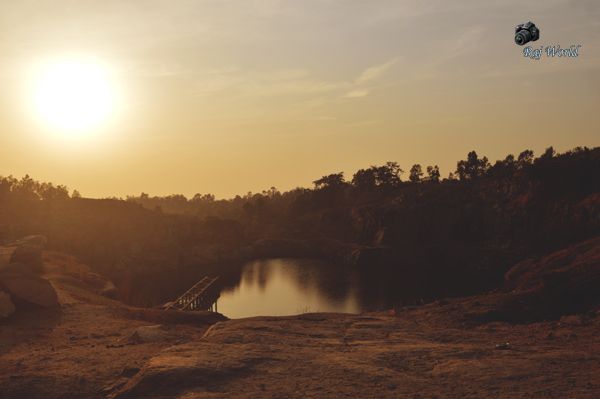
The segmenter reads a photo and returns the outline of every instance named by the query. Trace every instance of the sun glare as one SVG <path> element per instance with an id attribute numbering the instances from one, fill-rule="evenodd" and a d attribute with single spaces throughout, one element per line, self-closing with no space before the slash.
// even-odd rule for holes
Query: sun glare
<path id="1" fill-rule="evenodd" d="M 44 63 L 40 65 L 36 69 L 33 85 L 33 104 L 38 117 L 45 126 L 55 132 L 62 134 L 69 135 L 89 132 L 101 127 L 109 120 L 115 109 L 116 103 L 115 90 L 108 69 L 100 63 L 94 60 L 80 59 L 64 59 Z"/>

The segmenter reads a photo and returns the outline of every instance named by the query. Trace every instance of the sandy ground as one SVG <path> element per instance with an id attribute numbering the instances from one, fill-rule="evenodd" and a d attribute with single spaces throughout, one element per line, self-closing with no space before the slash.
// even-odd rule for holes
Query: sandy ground
<path id="1" fill-rule="evenodd" d="M 480 303 L 476 297 L 387 312 L 359 315 L 335 314 L 307 314 L 289 317 L 263 317 L 220 322 L 207 329 L 206 325 L 164 323 L 164 334 L 151 343 L 131 339 L 133 331 L 157 322 L 115 301 L 94 294 L 74 277 L 61 272 L 62 265 L 46 264 L 46 274 L 59 294 L 61 309 L 22 309 L 10 319 L 0 322 L 0 398 L 231 398 L 338 398 L 600 398 L 600 319 L 598 311 L 554 321 L 516 325 L 504 323 L 476 323 L 463 316 Z"/>

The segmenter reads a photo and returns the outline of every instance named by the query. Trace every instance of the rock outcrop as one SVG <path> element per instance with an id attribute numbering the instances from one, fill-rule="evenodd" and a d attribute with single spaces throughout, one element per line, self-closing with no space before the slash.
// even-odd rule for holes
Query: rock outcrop
<path id="1" fill-rule="evenodd" d="M 2 247 L 0 251 L 3 255 L 0 271 L 0 286 L 5 291 L 9 293 L 12 299 L 18 305 L 19 301 L 46 307 L 58 306 L 58 300 L 56 292 L 48 280 L 40 276 L 43 270 L 42 252 L 46 242 L 45 236 L 29 236 L 17 241 L 16 241 L 5 247 Z"/>
<path id="2" fill-rule="evenodd" d="M 600 236 L 553 253 L 538 260 L 529 259 L 519 263 L 510 269 L 505 276 L 505 287 L 512 290 L 523 291 L 532 290 L 540 292 L 558 291 L 566 290 L 581 293 L 600 294 L 597 289 L 600 285 Z"/>
<path id="3" fill-rule="evenodd" d="M 597 353 L 599 345 L 593 334 L 599 320 L 577 327 L 579 336 L 563 342 L 560 336 L 570 334 L 571 328 L 556 328 L 555 346 L 543 339 L 531 338 L 548 335 L 548 324 L 537 324 L 533 326 L 500 324 L 487 328 L 459 328 L 448 321 L 458 314 L 450 315 L 447 309 L 454 305 L 440 307 L 431 305 L 393 315 L 388 313 L 358 315 L 330 314 L 308 314 L 286 317 L 260 317 L 227 321 L 213 325 L 202 338 L 173 346 L 158 353 L 129 381 L 107 397 L 120 399 L 281 398 L 511 398 L 551 396 L 562 397 L 595 397 L 592 392 L 599 387 Z"/>
<path id="4" fill-rule="evenodd" d="M 58 305 L 58 298 L 55 290 L 49 281 L 41 277 L 29 274 L 23 274 L 9 273 L 0 275 L 0 285 L 16 300 L 21 300 L 26 302 L 44 307 L 53 307 Z"/>
<path id="5" fill-rule="evenodd" d="M 556 319 L 568 314 L 584 312 L 600 304 L 600 245 L 600 236 L 552 253 L 539 259 L 528 259 L 518 263 L 506 272 L 504 288 L 486 298 L 490 309 L 472 315 L 485 321 L 497 320 L 515 322 L 526 322 L 550 319 Z"/>
<path id="6" fill-rule="evenodd" d="M 141 326 L 135 329 L 130 335 L 125 337 L 121 341 L 128 344 L 135 344 L 166 341 L 171 338 L 172 334 L 166 326 L 160 325 L 153 325 L 149 326 Z"/>
<path id="7" fill-rule="evenodd" d="M 46 263 L 46 270 L 48 274 L 58 274 L 71 277 L 85 284 L 87 288 L 103 296 L 114 299 L 118 297 L 118 290 L 112 281 L 101 275 L 91 270 L 90 267 L 80 262 L 76 257 L 56 252 L 48 251 L 44 253 L 44 260 Z"/>
<path id="8" fill-rule="evenodd" d="M 17 246 L 0 246 L 0 272 L 4 271 L 9 264 L 10 264 L 10 260 L 12 256 L 12 254 L 15 250 Z"/>
<path id="9" fill-rule="evenodd" d="M 28 271 L 38 273 L 42 271 L 42 252 L 46 244 L 46 237 L 37 235 L 35 236 L 28 236 L 14 243 L 16 247 L 12 253 L 10 259 L 10 263 L 17 263 L 23 265 Z"/>
<path id="10" fill-rule="evenodd" d="M 19 240 L 12 242 L 0 247 L 0 273 L 10 271 L 16 271 L 18 272 L 22 270 L 29 273 L 40 273 L 42 270 L 42 252 L 46 244 L 46 238 L 43 236 L 35 235 L 33 236 L 28 236 Z"/>

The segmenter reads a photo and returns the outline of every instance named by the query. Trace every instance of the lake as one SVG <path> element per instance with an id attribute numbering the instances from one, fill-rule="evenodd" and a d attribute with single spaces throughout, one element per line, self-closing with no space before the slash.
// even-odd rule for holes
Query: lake
<path id="1" fill-rule="evenodd" d="M 261 315 L 272 316 L 291 315 L 310 312 L 336 312 L 357 313 L 370 310 L 388 309 L 393 306 L 393 299 L 385 295 L 386 290 L 382 290 L 378 287 L 373 287 L 373 282 L 363 277 L 359 271 L 329 264 L 323 261 L 310 259 L 264 259 L 246 263 L 242 268 L 238 279 L 234 283 L 222 288 L 217 303 L 218 311 L 230 318 L 248 317 Z"/>
<path id="2" fill-rule="evenodd" d="M 256 260 L 244 263 L 218 264 L 211 268 L 188 268 L 167 272 L 149 273 L 142 277 L 131 280 L 121 292 L 130 294 L 120 299 L 136 306 L 160 306 L 177 298 L 205 276 L 215 276 L 219 278 L 209 291 L 208 302 L 216 300 L 217 311 L 231 318 L 291 315 L 312 312 L 334 312 L 355 313 L 390 310 L 398 306 L 415 304 L 434 299 L 440 296 L 424 297 L 424 292 L 434 293 L 431 279 L 422 282 L 407 273 L 400 264 L 357 266 L 353 267 L 337 265 L 326 261 L 312 259 L 280 258 Z"/>

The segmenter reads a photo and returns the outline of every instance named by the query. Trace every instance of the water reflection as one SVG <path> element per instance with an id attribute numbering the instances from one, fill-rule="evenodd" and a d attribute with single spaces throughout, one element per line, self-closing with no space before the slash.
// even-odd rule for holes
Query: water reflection
<path id="1" fill-rule="evenodd" d="M 262 315 L 288 315 L 309 312 L 338 312 L 357 313 L 363 310 L 357 301 L 355 276 L 347 271 L 343 272 L 336 267 L 317 260 L 299 259 L 270 259 L 248 262 L 242 269 L 239 284 L 222 289 L 218 304 L 218 308 L 220 312 L 231 318 L 235 318 Z"/>
<path id="2" fill-rule="evenodd" d="M 149 273 L 142 278 L 134 279 L 129 287 L 120 291 L 131 294 L 120 299 L 138 306 L 157 306 L 174 300 L 205 276 L 219 276 L 212 293 L 217 301 L 218 311 L 232 318 L 266 315 L 289 315 L 307 312 L 347 312 L 354 313 L 392 309 L 397 306 L 415 304 L 449 294 L 431 284 L 436 281 L 421 280 L 407 272 L 408 268 L 397 265 L 358 267 L 345 267 L 318 260 L 304 259 L 264 259 L 241 264 L 218 264 L 196 268 L 188 267 L 172 271 L 153 274 Z M 425 292 L 429 294 L 429 298 L 424 297 Z"/>

